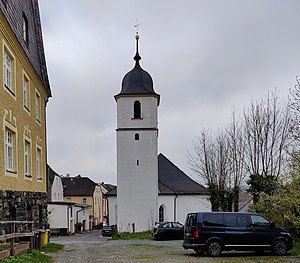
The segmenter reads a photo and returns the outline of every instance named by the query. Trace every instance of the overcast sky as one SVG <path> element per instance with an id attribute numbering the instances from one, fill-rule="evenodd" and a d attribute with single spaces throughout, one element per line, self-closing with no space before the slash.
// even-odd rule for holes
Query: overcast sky
<path id="1" fill-rule="evenodd" d="M 155 91 L 161 95 L 159 110 L 159 151 L 190 176 L 191 174 L 186 157 L 187 149 L 192 149 L 192 142 L 200 133 L 203 128 L 215 130 L 228 124 L 233 107 L 242 113 L 243 107 L 247 107 L 252 99 L 264 98 L 271 89 L 278 88 L 282 101 L 286 101 L 289 91 L 296 83 L 296 76 L 300 75 L 300 0 L 194 0 L 118 0 L 39 0 L 47 67 L 53 96 L 47 104 L 47 127 L 48 163 L 57 173 L 87 176 L 96 182 L 116 183 L 116 103 L 113 96 L 121 91 L 121 82 L 125 74 L 133 68 L 135 49 L 135 23 L 138 18 L 139 24 L 141 65 L 153 78 Z"/>

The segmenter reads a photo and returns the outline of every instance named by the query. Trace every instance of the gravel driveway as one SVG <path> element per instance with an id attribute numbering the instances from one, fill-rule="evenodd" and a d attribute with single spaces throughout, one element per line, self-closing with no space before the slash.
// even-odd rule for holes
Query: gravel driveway
<path id="1" fill-rule="evenodd" d="M 215 258 L 204 256 L 199 257 L 192 250 L 184 250 L 182 247 L 182 241 L 165 241 L 143 240 L 111 240 L 98 236 L 98 241 L 89 241 L 90 239 L 85 237 L 76 239 L 72 238 L 60 240 L 55 238 L 51 240 L 51 242 L 64 244 L 65 248 L 64 250 L 54 254 L 50 254 L 53 258 L 55 263 L 64 263 L 68 262 L 77 263 L 92 263 L 96 262 L 117 263 L 156 263 L 160 262 L 169 263 L 211 263 L 230 263 L 234 262 L 239 263 L 266 263 L 264 262 L 279 263 L 285 262 L 292 263 L 300 263 L 300 258 L 292 256 L 278 257 L 267 254 L 258 256 L 253 253 L 247 253 L 227 252 L 223 253 L 221 257 Z"/>

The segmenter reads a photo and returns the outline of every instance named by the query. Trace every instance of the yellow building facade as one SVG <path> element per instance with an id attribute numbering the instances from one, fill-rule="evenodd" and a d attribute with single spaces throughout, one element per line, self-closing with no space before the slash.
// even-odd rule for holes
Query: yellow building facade
<path id="1" fill-rule="evenodd" d="M 48 79 L 43 48 L 38 7 L 38 2 L 33 0 L 12 0 L 10 1 L 1 1 L 0 22 L 0 136 L 0 198 L 3 204 L 3 208 L 8 211 L 6 219 L 0 216 L 0 220 L 7 219 L 13 220 L 23 215 L 24 220 L 37 219 L 40 224 L 45 224 L 47 216 L 45 211 L 47 197 L 46 192 L 46 164 L 47 160 L 46 137 L 46 106 L 48 99 L 51 95 Z M 13 197 L 18 200 L 10 201 Z"/>
<path id="2" fill-rule="evenodd" d="M 90 222 L 92 222 L 92 226 L 90 226 L 94 228 L 103 222 L 102 209 L 103 196 L 100 185 L 94 182 L 87 177 L 64 177 L 62 179 L 64 187 L 64 201 L 69 202 L 80 204 L 86 204 L 91 206 L 89 209 L 89 214 Z"/>

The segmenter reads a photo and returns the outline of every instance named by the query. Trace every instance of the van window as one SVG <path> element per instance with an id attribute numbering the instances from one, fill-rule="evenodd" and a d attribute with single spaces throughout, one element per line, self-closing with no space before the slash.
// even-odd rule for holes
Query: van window
<path id="1" fill-rule="evenodd" d="M 196 218 L 197 214 L 188 214 L 186 221 L 186 226 L 188 227 L 195 226 L 196 224 Z"/>
<path id="2" fill-rule="evenodd" d="M 203 225 L 206 226 L 225 226 L 224 223 L 223 218 L 223 214 L 204 214 L 203 219 Z"/>
<path id="3" fill-rule="evenodd" d="M 259 215 L 251 215 L 251 219 L 252 223 L 253 224 L 261 226 L 267 226 L 269 225 L 269 221 L 265 218 Z"/>
<path id="4" fill-rule="evenodd" d="M 245 215 L 226 214 L 225 214 L 224 217 L 224 221 L 225 225 L 226 225 L 230 227 L 245 227 L 247 224 L 247 220 Z"/>

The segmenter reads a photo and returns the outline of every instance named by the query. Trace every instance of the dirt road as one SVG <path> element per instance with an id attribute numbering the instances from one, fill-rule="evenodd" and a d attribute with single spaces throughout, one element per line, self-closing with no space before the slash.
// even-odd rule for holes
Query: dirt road
<path id="1" fill-rule="evenodd" d="M 64 244 L 65 248 L 64 250 L 58 253 L 52 254 L 55 263 L 65 263 L 69 262 L 76 263 L 95 263 L 99 262 L 114 263 L 157 263 L 161 262 L 166 263 L 212 263 L 234 263 L 232 262 L 241 263 L 280 263 L 284 262 L 291 263 L 300 263 L 300 258 L 291 256 L 279 257 L 273 256 L 269 254 L 259 255 L 259 256 L 252 253 L 247 253 L 227 252 L 223 253 L 221 257 L 215 258 L 204 256 L 199 257 L 192 250 L 184 250 L 182 247 L 182 241 L 165 241 L 143 240 L 128 240 L 124 241 L 120 240 L 113 241 L 99 236 L 95 231 L 94 234 L 89 236 L 80 235 L 76 237 L 68 237 L 60 239 L 52 239 L 51 242 Z"/>

